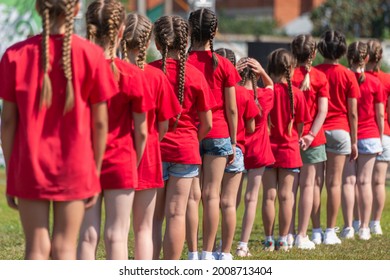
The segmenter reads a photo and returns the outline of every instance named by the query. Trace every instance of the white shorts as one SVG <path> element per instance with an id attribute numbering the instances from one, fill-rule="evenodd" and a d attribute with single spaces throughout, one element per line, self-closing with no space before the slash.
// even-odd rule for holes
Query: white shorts
<path id="1" fill-rule="evenodd" d="M 359 154 L 377 154 L 382 152 L 383 151 L 382 144 L 380 138 L 369 138 L 365 139 L 361 139 L 357 141 L 358 150 Z"/>

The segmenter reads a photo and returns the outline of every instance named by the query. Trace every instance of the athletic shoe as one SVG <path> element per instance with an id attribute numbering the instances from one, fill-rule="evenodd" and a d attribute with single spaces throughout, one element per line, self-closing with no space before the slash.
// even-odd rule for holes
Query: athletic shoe
<path id="1" fill-rule="evenodd" d="M 219 256 L 219 260 L 233 260 L 233 256 L 229 253 L 224 253 L 222 252 Z"/>
<path id="2" fill-rule="evenodd" d="M 188 252 L 188 260 L 199 260 L 199 253 L 197 252 Z"/>
<path id="3" fill-rule="evenodd" d="M 309 249 L 307 250 L 315 249 L 315 243 L 311 241 L 310 240 L 308 236 L 304 237 L 297 235 L 295 239 L 295 241 L 294 246 L 300 249 Z"/>
<path id="4" fill-rule="evenodd" d="M 324 235 L 324 239 L 323 243 L 326 245 L 332 245 L 341 244 L 341 240 L 337 237 L 336 230 L 334 229 L 330 229 L 332 230 L 326 230 Z"/>
<path id="5" fill-rule="evenodd" d="M 239 257 L 250 257 L 253 255 L 250 252 L 248 247 L 239 247 L 241 246 L 237 247 L 236 251 L 236 255 Z"/>
<path id="6" fill-rule="evenodd" d="M 355 234 L 358 234 L 360 228 L 360 224 L 361 224 L 360 220 L 353 220 L 352 225 L 352 226 L 354 229 Z"/>
<path id="7" fill-rule="evenodd" d="M 364 240 L 369 240 L 371 238 L 370 229 L 368 228 L 360 228 L 358 233 L 359 239 Z"/>
<path id="8" fill-rule="evenodd" d="M 383 235 L 383 232 L 380 224 L 379 223 L 375 224 L 374 222 L 370 222 L 369 228 L 370 227 L 371 234 L 378 235 Z"/>
<path id="9" fill-rule="evenodd" d="M 284 251 L 288 251 L 289 249 L 289 247 L 287 241 L 281 240 L 279 239 L 276 243 L 275 249 L 277 250 Z"/>
<path id="10" fill-rule="evenodd" d="M 288 234 L 287 237 L 287 241 L 288 247 L 290 250 L 293 246 L 294 242 L 294 235 L 292 234 Z"/>
<path id="11" fill-rule="evenodd" d="M 275 250 L 275 242 L 273 238 L 272 240 L 268 240 L 264 242 L 264 250 L 266 251 L 270 251 L 270 252 Z"/>
<path id="12" fill-rule="evenodd" d="M 216 254 L 216 252 L 212 252 L 211 254 L 208 252 L 202 251 L 200 260 L 217 260 L 219 259 L 219 255 Z"/>
<path id="13" fill-rule="evenodd" d="M 312 235 L 312 240 L 314 244 L 318 245 L 322 243 L 323 242 L 324 234 L 322 230 L 313 230 Z"/>
<path id="14" fill-rule="evenodd" d="M 355 232 L 353 227 L 344 227 L 340 235 L 341 238 L 349 239 L 353 239 L 354 237 Z"/>

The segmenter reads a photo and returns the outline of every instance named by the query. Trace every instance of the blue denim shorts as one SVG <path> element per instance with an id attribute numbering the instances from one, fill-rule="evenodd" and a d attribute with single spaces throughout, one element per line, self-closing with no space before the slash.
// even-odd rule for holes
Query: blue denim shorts
<path id="1" fill-rule="evenodd" d="M 298 168 L 281 168 L 288 171 L 289 171 L 293 173 L 298 173 L 299 175 L 300 171 L 300 168 L 296 167 Z M 266 166 L 266 169 L 272 169 L 275 167 L 270 166 Z"/>
<path id="2" fill-rule="evenodd" d="M 190 178 L 195 177 L 199 175 L 199 165 L 195 164 L 183 164 L 167 162 L 163 162 L 163 180 L 165 181 L 169 179 L 169 176 L 172 176 L 180 178 Z"/>
<path id="3" fill-rule="evenodd" d="M 243 154 L 240 148 L 238 147 L 236 147 L 236 152 L 234 162 L 230 165 L 229 165 L 225 168 L 225 172 L 228 173 L 240 173 L 244 171 L 245 170 L 244 163 L 244 159 Z"/>
<path id="4" fill-rule="evenodd" d="M 381 138 L 370 138 L 366 139 L 362 139 L 358 140 L 357 144 L 358 148 L 358 152 L 361 154 L 377 154 L 383 152 L 382 143 L 380 139 Z"/>
<path id="5" fill-rule="evenodd" d="M 233 153 L 230 137 L 226 138 L 213 138 L 203 139 L 200 144 L 201 155 L 225 156 L 226 156 L 234 154 Z"/>

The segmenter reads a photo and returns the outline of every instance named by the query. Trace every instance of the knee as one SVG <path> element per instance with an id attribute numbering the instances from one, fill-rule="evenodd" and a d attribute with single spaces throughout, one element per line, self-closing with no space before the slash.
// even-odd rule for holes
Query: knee
<path id="1" fill-rule="evenodd" d="M 97 246 L 98 242 L 99 244 L 100 236 L 100 232 L 99 232 L 94 228 L 90 228 L 88 229 L 80 235 L 80 241 L 78 242 L 87 243 L 93 246 Z"/>
<path id="2" fill-rule="evenodd" d="M 234 208 L 235 210 L 235 206 L 236 200 L 232 201 L 227 198 L 222 197 L 221 200 L 220 204 L 222 212 L 223 211 L 225 211 L 229 209 L 230 208 Z"/>
<path id="3" fill-rule="evenodd" d="M 76 258 L 77 249 L 77 245 L 73 243 L 69 242 L 64 242 L 66 241 L 62 240 L 59 242 L 54 240 L 51 249 L 51 253 L 52 259 L 59 260 L 75 260 Z"/>
<path id="4" fill-rule="evenodd" d="M 104 238 L 105 244 L 110 244 L 127 242 L 128 231 L 127 230 L 123 228 L 122 229 L 116 228 L 118 229 L 108 229 L 105 231 Z"/>
<path id="5" fill-rule="evenodd" d="M 25 258 L 29 260 L 47 260 L 50 258 L 51 254 L 51 244 L 50 240 L 40 240 L 39 244 L 26 244 L 25 253 Z"/>
<path id="6" fill-rule="evenodd" d="M 279 204 L 280 203 L 284 203 L 291 200 L 292 198 L 292 193 L 283 192 L 279 192 L 278 195 Z"/>

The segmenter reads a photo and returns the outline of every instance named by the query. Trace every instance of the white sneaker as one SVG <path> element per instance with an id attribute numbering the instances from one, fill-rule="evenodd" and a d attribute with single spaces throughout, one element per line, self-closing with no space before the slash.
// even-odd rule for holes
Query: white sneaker
<path id="1" fill-rule="evenodd" d="M 322 242 L 326 245 L 332 245 L 341 244 L 341 241 L 337 236 L 335 229 L 327 229 L 325 232 L 324 237 L 324 241 Z"/>
<path id="2" fill-rule="evenodd" d="M 364 240 L 369 240 L 371 238 L 370 229 L 368 228 L 360 228 L 358 234 L 359 235 L 359 239 Z"/>
<path id="3" fill-rule="evenodd" d="M 287 236 L 287 244 L 289 249 L 291 249 L 293 246 L 295 237 L 294 239 L 294 235 L 289 233 Z"/>
<path id="4" fill-rule="evenodd" d="M 233 258 L 232 254 L 228 253 L 224 253 L 222 252 L 219 256 L 219 260 L 233 260 Z"/>
<path id="5" fill-rule="evenodd" d="M 297 235 L 295 239 L 295 243 L 294 246 L 300 249 L 309 249 L 307 250 L 315 249 L 315 243 L 311 241 L 310 240 L 308 236 L 304 237 Z"/>
<path id="6" fill-rule="evenodd" d="M 353 239 L 354 237 L 355 232 L 353 227 L 344 227 L 340 235 L 341 238 L 349 239 Z"/>
<path id="7" fill-rule="evenodd" d="M 359 234 L 358 233 L 360 226 L 361 223 L 360 220 L 353 220 L 352 225 L 352 226 L 354 229 L 355 234 Z"/>
<path id="8" fill-rule="evenodd" d="M 323 239 L 324 235 L 322 230 L 313 230 L 312 235 L 312 242 L 317 245 L 321 244 L 323 241 Z"/>
<path id="9" fill-rule="evenodd" d="M 188 252 L 188 260 L 199 260 L 199 253 L 197 252 Z"/>
<path id="10" fill-rule="evenodd" d="M 370 222 L 369 228 L 370 227 L 371 234 L 378 235 L 383 235 L 383 232 L 380 224 L 378 223 Z"/>
<path id="11" fill-rule="evenodd" d="M 217 256 L 216 252 L 208 252 L 202 251 L 200 260 L 218 260 L 219 258 L 219 256 Z"/>

